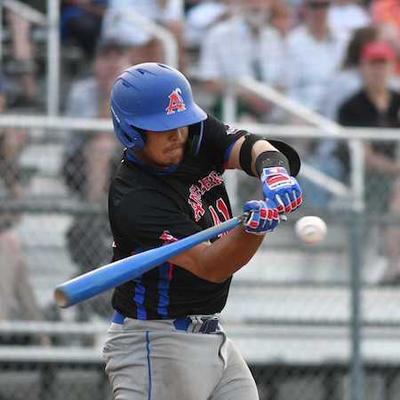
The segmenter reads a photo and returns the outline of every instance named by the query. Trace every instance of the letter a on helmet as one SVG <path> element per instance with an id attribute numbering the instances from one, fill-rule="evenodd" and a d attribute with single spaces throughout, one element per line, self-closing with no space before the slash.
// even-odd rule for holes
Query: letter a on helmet
<path id="1" fill-rule="evenodd" d="M 168 96 L 170 100 L 169 99 L 169 104 L 167 108 L 166 109 L 168 115 L 172 114 L 176 112 L 180 112 L 186 110 L 186 106 L 182 98 L 181 94 L 181 90 L 180 88 L 176 88 L 176 89 L 172 91 L 170 95 Z"/>

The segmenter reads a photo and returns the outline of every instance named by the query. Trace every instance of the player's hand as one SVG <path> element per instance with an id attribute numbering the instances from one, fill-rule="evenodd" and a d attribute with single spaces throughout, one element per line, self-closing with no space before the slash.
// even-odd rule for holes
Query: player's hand
<path id="1" fill-rule="evenodd" d="M 264 168 L 260 178 L 262 182 L 264 199 L 274 208 L 277 208 L 280 214 L 289 214 L 299 207 L 302 203 L 302 191 L 296 179 L 288 174 L 285 168 L 279 167 L 271 167 L 267 168 Z"/>
<path id="2" fill-rule="evenodd" d="M 272 232 L 280 222 L 278 210 L 275 208 L 269 208 L 266 202 L 261 200 L 259 201 L 253 200 L 245 203 L 243 209 L 243 211 L 249 214 L 245 221 L 243 223 L 244 228 L 246 232 L 259 235 L 262 235 L 268 232 Z"/>

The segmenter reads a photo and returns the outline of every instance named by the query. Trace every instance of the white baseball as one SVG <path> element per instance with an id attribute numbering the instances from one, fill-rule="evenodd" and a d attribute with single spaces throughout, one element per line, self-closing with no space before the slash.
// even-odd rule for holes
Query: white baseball
<path id="1" fill-rule="evenodd" d="M 325 222 L 319 217 L 315 216 L 306 216 L 301 218 L 296 222 L 295 227 L 295 231 L 297 235 L 303 243 L 311 245 L 316 244 L 322 241 L 325 237 L 327 233 L 327 226 Z"/>

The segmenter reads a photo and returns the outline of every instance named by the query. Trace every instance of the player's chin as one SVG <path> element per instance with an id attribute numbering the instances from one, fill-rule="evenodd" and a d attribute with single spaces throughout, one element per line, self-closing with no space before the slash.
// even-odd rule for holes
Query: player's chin
<path id="1" fill-rule="evenodd" d="M 183 151 L 178 149 L 168 153 L 166 158 L 165 163 L 169 165 L 176 165 L 180 164 L 183 159 Z"/>
<path id="2" fill-rule="evenodd" d="M 161 162 L 158 162 L 158 166 L 161 167 L 166 168 L 176 166 L 180 164 L 183 158 L 181 157 L 174 157 L 176 158 L 171 158 L 165 159 Z"/>

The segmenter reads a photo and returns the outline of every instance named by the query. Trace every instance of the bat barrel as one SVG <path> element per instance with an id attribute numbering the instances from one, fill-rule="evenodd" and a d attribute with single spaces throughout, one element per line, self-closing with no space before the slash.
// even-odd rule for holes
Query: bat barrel
<path id="1" fill-rule="evenodd" d="M 62 308 L 65 308 L 86 300 L 107 290 L 113 288 L 133 279 L 137 278 L 157 265 L 161 264 L 176 255 L 202 242 L 206 241 L 232 229 L 237 226 L 242 222 L 243 216 L 239 216 L 185 238 L 170 244 L 125 258 L 96 269 L 65 282 L 56 287 L 54 294 L 57 305 Z"/>

